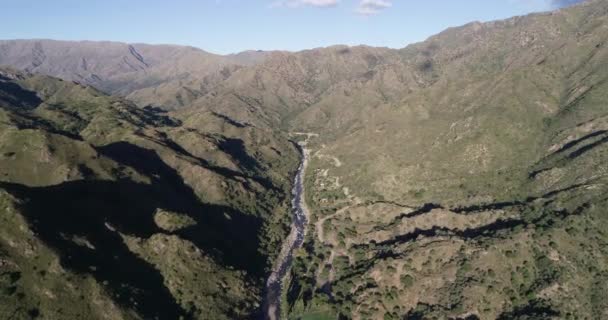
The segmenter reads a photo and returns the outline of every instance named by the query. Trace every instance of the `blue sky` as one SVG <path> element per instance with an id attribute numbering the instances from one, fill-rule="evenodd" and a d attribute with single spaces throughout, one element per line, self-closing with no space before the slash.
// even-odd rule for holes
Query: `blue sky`
<path id="1" fill-rule="evenodd" d="M 550 10 L 579 0 L 215 0 L 100 0 L 1 0 L 3 9 L 0 15 L 0 39 L 16 39 L 45 38 L 67 40 L 108 40 L 128 42 L 181 44 L 199 47 L 208 51 L 223 54 L 252 49 L 263 49 L 298 50 L 336 44 L 358 45 L 362 44 L 400 48 L 410 43 L 420 41 L 448 27 L 461 25 L 473 21 L 488 21 L 533 12 Z"/>

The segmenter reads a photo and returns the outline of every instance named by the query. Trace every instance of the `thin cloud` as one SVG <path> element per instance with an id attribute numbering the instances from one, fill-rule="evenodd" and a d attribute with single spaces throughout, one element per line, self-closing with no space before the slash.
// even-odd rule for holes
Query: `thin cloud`
<path id="1" fill-rule="evenodd" d="M 357 13 L 365 16 L 369 16 L 374 15 L 379 13 L 383 10 L 388 8 L 392 6 L 392 2 L 388 0 L 361 0 L 356 10 Z"/>
<path id="2" fill-rule="evenodd" d="M 293 8 L 309 6 L 310 7 L 326 8 L 331 7 L 335 7 L 341 0 L 281 0 L 273 3 L 270 7 L 286 7 Z"/>

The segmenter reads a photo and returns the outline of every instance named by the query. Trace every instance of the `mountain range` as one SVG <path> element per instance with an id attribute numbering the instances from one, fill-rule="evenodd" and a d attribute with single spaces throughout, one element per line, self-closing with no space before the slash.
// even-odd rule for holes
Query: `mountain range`
<path id="1" fill-rule="evenodd" d="M 475 22 L 451 29 L 402 49 L 338 46 L 296 52 L 255 50 L 225 57 L 182 46 L 40 40 L 0 40 L 0 108 L 0 280 L 1 318 L 122 319 L 246 319 L 262 317 L 264 285 L 289 231 L 293 177 L 299 165 L 300 151 L 296 143 L 304 138 L 311 155 L 304 182 L 310 214 L 304 245 L 297 250 L 281 301 L 282 319 L 602 319 L 608 316 L 607 156 L 608 128 L 608 1 L 590 0 L 565 9 L 486 23 Z"/>

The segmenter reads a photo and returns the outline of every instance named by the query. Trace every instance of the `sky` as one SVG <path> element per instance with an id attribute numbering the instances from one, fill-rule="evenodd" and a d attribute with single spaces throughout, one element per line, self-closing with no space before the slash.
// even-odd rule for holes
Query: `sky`
<path id="1" fill-rule="evenodd" d="M 489 21 L 533 12 L 546 11 L 573 4 L 581 0 L 170 0 L 0 0 L 2 7 L 0 14 L 0 39 L 106 40 L 136 43 L 191 45 L 214 53 L 225 54 L 249 50 L 287 50 L 294 51 L 339 44 L 381 46 L 401 48 L 411 43 L 420 41 L 449 27 L 457 26 L 474 21 Z"/>

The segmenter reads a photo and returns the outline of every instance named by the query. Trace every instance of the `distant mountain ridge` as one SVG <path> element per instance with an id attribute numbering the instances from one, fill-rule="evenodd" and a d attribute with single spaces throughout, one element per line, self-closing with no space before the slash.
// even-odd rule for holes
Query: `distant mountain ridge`
<path id="1" fill-rule="evenodd" d="M 22 40 L 0 40 L 0 65 L 6 65 L 30 72 L 49 75 L 93 86 L 108 93 L 128 96 L 137 101 L 144 91 L 151 97 L 138 102 L 144 104 L 149 101 L 164 101 L 167 109 L 186 105 L 196 97 L 203 94 L 207 87 L 199 82 L 218 82 L 238 67 L 260 63 L 270 53 L 261 51 L 249 52 L 226 56 L 212 54 L 196 48 L 188 46 L 133 44 L 105 41 L 98 42 L 90 41 Z M 168 97 L 163 91 L 164 86 L 174 96 L 180 94 L 181 98 Z"/>
<path id="2" fill-rule="evenodd" d="M 105 212 L 95 218 L 96 235 L 123 233 L 129 250 L 121 250 L 122 258 L 136 255 L 158 268 L 168 282 L 152 281 L 164 304 L 199 319 L 248 318 L 258 310 L 263 285 L 261 261 L 273 258 L 287 226 L 290 178 L 298 162 L 292 143 L 306 135 L 310 158 L 304 184 L 311 215 L 304 246 L 295 255 L 281 310 L 285 319 L 587 319 L 608 318 L 608 196 L 608 1 L 590 0 L 566 9 L 452 28 L 403 49 L 337 46 L 293 52 L 246 52 L 231 56 L 218 56 L 187 47 L 110 44 L 106 53 L 101 43 L 1 42 L 0 63 L 37 73 L 45 73 L 92 85 L 83 85 L 35 74 L 0 68 L 0 164 L 0 190 L 0 212 L 9 217 L 27 217 L 29 224 L 9 219 L 5 232 L 36 226 L 63 253 L 76 245 L 80 251 L 104 242 L 83 237 L 82 226 L 57 225 L 43 213 L 56 195 L 68 198 L 84 185 L 97 192 L 81 205 L 87 208 L 109 201 L 124 213 L 136 208 L 137 219 L 126 221 L 121 216 L 109 215 L 111 231 L 104 225 Z M 201 264 L 222 278 L 200 278 L 172 265 L 154 253 L 163 248 L 175 249 L 170 258 L 181 258 L 189 243 L 181 240 L 193 241 L 211 259 Z M 140 200 L 148 190 L 159 196 L 153 203 L 132 201 L 122 208 L 120 195 L 104 193 L 108 185 L 134 189 Z M 0 261 L 26 261 L 27 246 L 5 251 L 15 241 L 0 238 Z M 13 286 L 46 303 L 51 299 L 10 276 L 0 277 L 9 295 Z M 111 295 L 108 299 L 146 316 L 160 314 L 164 308 L 160 304 L 148 310 Z M 53 205 L 57 218 L 78 217 L 78 210 Z M 143 233 L 134 226 L 156 217 L 156 208 L 167 209 Z M 134 278 L 129 293 L 147 286 L 144 278 Z M 107 275 L 92 269 L 85 273 L 103 281 Z M 112 278 L 108 289 L 118 293 L 120 282 Z M 180 208 L 175 198 L 188 200 L 190 207 Z M 221 295 L 222 288 L 238 288 L 237 292 Z M 106 254 L 106 245 L 88 257 Z M 182 243 L 166 247 L 160 239 Z M 28 198 L 41 201 L 39 206 L 28 205 Z M 175 308 L 166 297 L 174 297 L 180 306 Z M 219 316 L 203 312 L 211 305 Z M 108 97 L 92 87 L 115 93 Z M 39 168 L 55 168 L 44 176 Z"/>

